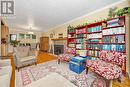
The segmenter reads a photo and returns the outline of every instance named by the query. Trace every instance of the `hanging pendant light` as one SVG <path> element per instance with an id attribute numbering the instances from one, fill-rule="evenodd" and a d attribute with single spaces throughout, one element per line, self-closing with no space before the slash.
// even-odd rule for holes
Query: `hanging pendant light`
<path id="1" fill-rule="evenodd" d="M 35 33 L 30 30 L 32 30 L 32 26 L 31 28 L 30 26 L 28 34 L 33 34 Z"/>

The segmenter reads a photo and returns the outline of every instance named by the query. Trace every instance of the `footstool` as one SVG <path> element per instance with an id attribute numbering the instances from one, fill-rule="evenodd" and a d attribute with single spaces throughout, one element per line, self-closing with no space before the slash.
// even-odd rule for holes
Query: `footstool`
<path id="1" fill-rule="evenodd" d="M 85 64 L 86 60 L 86 57 L 76 56 L 78 57 L 74 57 L 70 59 L 69 66 L 70 70 L 71 70 L 77 73 L 78 74 L 80 74 L 84 69 L 85 71 L 85 66 L 86 62 Z"/>
<path id="2" fill-rule="evenodd" d="M 59 74 L 57 73 L 52 73 L 46 76 L 41 79 L 31 83 L 32 84 L 30 84 L 24 87 L 77 87 L 75 85 L 65 78 Z"/>

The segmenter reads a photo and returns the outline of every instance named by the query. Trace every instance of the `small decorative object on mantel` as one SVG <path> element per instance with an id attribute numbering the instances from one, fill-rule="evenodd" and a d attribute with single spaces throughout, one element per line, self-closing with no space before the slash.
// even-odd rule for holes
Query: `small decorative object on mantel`
<path id="1" fill-rule="evenodd" d="M 59 33 L 58 36 L 59 38 L 63 38 L 63 33 Z"/>
<path id="2" fill-rule="evenodd" d="M 67 40 L 67 37 L 62 37 L 64 38 L 56 38 L 50 39 L 54 41 L 66 40 Z"/>
<path id="3" fill-rule="evenodd" d="M 50 38 L 53 38 L 53 33 L 51 33 L 50 36 Z"/>
<path id="4" fill-rule="evenodd" d="M 116 15 L 116 13 L 117 7 L 113 7 L 115 8 L 109 8 L 108 19 L 114 18 Z"/>

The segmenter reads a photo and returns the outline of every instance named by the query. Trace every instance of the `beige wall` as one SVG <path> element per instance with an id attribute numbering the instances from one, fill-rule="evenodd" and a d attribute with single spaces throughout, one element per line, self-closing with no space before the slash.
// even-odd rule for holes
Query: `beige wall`
<path id="1" fill-rule="evenodd" d="M 0 25 L 0 57 L 1 55 L 1 23 Z M 0 16 L 0 20 L 1 22 L 1 18 Z"/>
<path id="2" fill-rule="evenodd" d="M 36 43 L 40 41 L 41 33 L 42 32 L 34 32 L 35 36 L 36 34 L 36 39 L 20 39 L 18 37 L 18 40 L 20 40 L 21 43 Z M 20 33 L 27 34 L 29 32 L 25 30 L 20 30 L 10 29 L 10 34 L 17 34 L 18 35 Z"/>
<path id="3" fill-rule="evenodd" d="M 77 26 L 77 25 L 85 23 L 87 21 L 91 23 L 96 21 L 94 20 L 98 20 L 98 21 L 102 19 L 106 19 L 108 16 L 107 17 L 108 13 L 110 7 L 114 7 L 117 6 L 118 8 L 119 9 L 124 7 L 129 6 L 128 1 L 122 1 L 124 2 L 120 2 L 106 7 L 95 11 L 87 15 L 81 17 L 73 20 L 64 24 L 57 27 L 52 28 L 51 30 L 43 33 L 42 36 L 49 36 L 49 34 L 54 32 L 55 34 L 54 38 L 58 38 L 58 33 L 63 33 L 65 38 L 66 36 L 67 38 L 67 27 L 68 25 Z"/>

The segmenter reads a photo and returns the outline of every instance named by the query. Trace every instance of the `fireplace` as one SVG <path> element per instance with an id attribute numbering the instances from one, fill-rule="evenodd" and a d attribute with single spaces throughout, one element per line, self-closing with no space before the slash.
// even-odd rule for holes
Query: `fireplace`
<path id="1" fill-rule="evenodd" d="M 64 45 L 54 45 L 54 54 L 59 55 L 59 54 L 63 54 L 64 52 Z"/>

